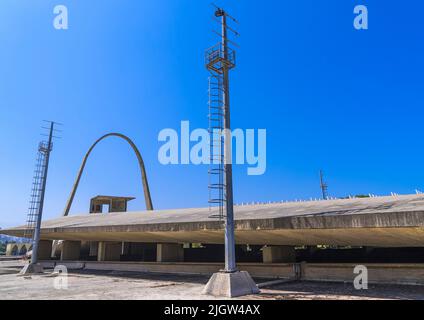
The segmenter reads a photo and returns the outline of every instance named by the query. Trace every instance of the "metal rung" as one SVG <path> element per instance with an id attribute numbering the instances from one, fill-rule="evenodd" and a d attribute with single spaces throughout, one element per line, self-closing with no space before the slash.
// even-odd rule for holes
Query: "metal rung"
<path id="1" fill-rule="evenodd" d="M 214 186 L 209 186 L 208 188 L 211 190 L 220 190 L 220 189 L 225 187 L 225 185 L 218 185 Z"/>
<path id="2" fill-rule="evenodd" d="M 224 169 L 211 169 L 213 170 L 209 170 L 209 174 L 219 174 L 225 172 Z"/>

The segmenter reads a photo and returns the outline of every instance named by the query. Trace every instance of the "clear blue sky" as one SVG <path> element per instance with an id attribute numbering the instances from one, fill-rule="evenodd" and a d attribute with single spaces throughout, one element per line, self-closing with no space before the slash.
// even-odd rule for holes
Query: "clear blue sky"
<path id="1" fill-rule="evenodd" d="M 336 0 L 254 1 L 218 1 L 240 20 L 238 66 L 232 77 L 232 124 L 234 128 L 264 128 L 268 130 L 267 173 L 261 177 L 248 177 L 245 167 L 236 167 L 234 175 L 235 202 L 272 201 L 320 196 L 318 170 L 325 169 L 330 195 L 335 196 L 362 193 L 388 194 L 392 192 L 413 193 L 416 188 L 424 189 L 424 118 L 424 62 L 423 21 L 424 4 L 419 1 Z M 1 0 L 0 8 L 0 228 L 22 224 L 26 217 L 35 158 L 43 118 L 65 123 L 62 139 L 57 141 L 52 155 L 44 218 L 60 217 L 83 156 L 92 142 L 107 132 L 120 132 L 129 135 L 140 148 L 146 164 L 154 205 L 158 209 L 208 206 L 207 166 L 161 166 L 157 159 L 159 131 L 165 128 L 179 128 L 180 121 L 189 120 L 193 127 L 207 127 L 207 73 L 203 64 L 203 51 L 217 40 L 211 32 L 213 26 L 211 0 L 119 0 L 61 1 Z M 87 212 L 90 197 L 100 194 L 137 196 L 137 200 L 130 205 L 131 210 L 145 209 L 136 160 L 129 147 L 121 140 L 111 139 L 100 144 L 89 161 L 72 209 L 73 214 Z M 369 31 L 358 31 L 353 28 L 353 7 L 358 4 L 367 4 L 369 9 Z M 64 3 L 69 9 L 69 31 L 60 31 L 53 29 L 53 6 Z"/>

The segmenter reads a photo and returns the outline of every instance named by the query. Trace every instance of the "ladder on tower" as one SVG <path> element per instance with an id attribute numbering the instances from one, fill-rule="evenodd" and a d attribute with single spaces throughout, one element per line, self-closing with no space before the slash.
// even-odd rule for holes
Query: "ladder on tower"
<path id="1" fill-rule="evenodd" d="M 209 109 L 209 126 L 210 148 L 210 154 L 209 183 L 208 187 L 209 191 L 209 199 L 210 217 L 215 218 L 224 219 L 225 193 L 225 178 L 224 155 L 224 138 L 223 134 L 224 124 L 224 118 L 225 114 L 223 97 L 224 93 L 223 82 L 223 77 L 219 74 L 214 74 L 209 77 L 209 97 L 208 101 Z"/>
<path id="2" fill-rule="evenodd" d="M 41 199 L 43 184 L 46 177 L 45 175 L 46 171 L 45 169 L 47 164 L 46 161 L 47 157 L 47 153 L 52 150 L 52 145 L 48 146 L 48 142 L 43 141 L 39 145 L 36 161 L 36 166 L 34 172 L 33 180 L 30 199 L 30 203 L 27 218 L 26 224 L 26 228 L 24 233 L 24 237 L 29 239 L 34 240 L 34 235 L 38 217 L 40 213 L 40 206 L 42 199 Z"/>

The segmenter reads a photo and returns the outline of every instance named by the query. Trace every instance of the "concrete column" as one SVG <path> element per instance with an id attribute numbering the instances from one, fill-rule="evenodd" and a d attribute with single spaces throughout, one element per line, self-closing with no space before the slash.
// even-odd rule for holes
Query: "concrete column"
<path id="1" fill-rule="evenodd" d="M 39 240 L 38 255 L 38 260 L 50 260 L 52 256 L 52 251 L 53 241 L 49 240 L 41 240 L 40 242 Z"/>
<path id="2" fill-rule="evenodd" d="M 97 260 L 100 261 L 120 261 L 120 259 L 122 248 L 122 243 L 120 242 L 99 242 L 98 247 L 98 251 Z"/>
<path id="3" fill-rule="evenodd" d="M 63 244 L 61 255 L 61 260 L 79 260 L 80 256 L 81 241 L 64 241 Z"/>
<path id="4" fill-rule="evenodd" d="M 182 245 L 178 244 L 157 244 L 157 262 L 182 262 L 184 259 L 184 250 Z"/>
<path id="5" fill-rule="evenodd" d="M 291 263 L 296 261 L 295 249 L 291 246 L 267 246 L 262 249 L 263 251 L 263 263 Z"/>
<path id="6" fill-rule="evenodd" d="M 13 248 L 16 244 L 12 243 L 8 243 L 6 247 L 6 256 L 12 256 L 12 252 Z"/>
<path id="7" fill-rule="evenodd" d="M 97 253 L 97 261 L 105 261 L 105 242 L 98 242 Z"/>

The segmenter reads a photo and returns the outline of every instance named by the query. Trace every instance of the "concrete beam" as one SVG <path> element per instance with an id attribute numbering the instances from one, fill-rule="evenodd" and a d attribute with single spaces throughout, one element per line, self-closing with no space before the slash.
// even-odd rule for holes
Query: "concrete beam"
<path id="1" fill-rule="evenodd" d="M 61 260 L 78 260 L 80 257 L 81 242 L 79 241 L 64 241 L 63 244 L 61 255 Z"/>
<path id="2" fill-rule="evenodd" d="M 184 259 L 184 250 L 182 245 L 180 244 L 157 244 L 157 262 L 182 262 Z"/>
<path id="3" fill-rule="evenodd" d="M 268 246 L 263 248 L 263 262 L 266 263 L 291 263 L 296 261 L 296 259 L 295 248 L 291 246 Z"/>

